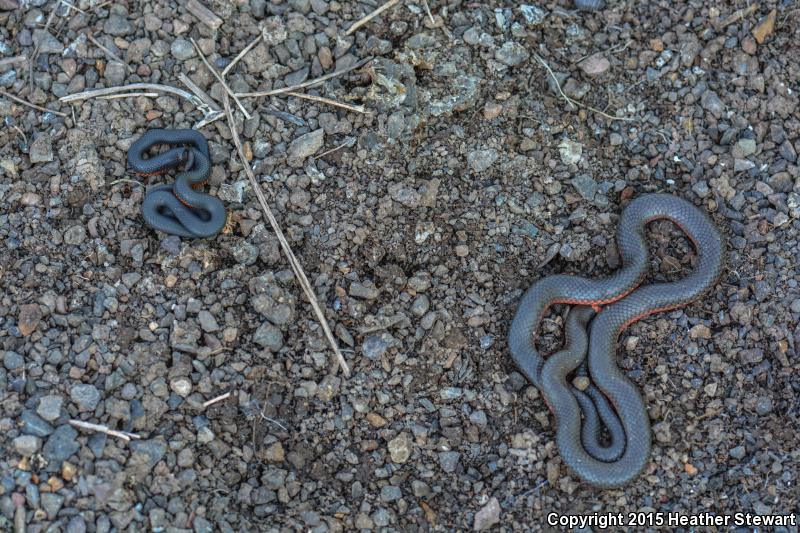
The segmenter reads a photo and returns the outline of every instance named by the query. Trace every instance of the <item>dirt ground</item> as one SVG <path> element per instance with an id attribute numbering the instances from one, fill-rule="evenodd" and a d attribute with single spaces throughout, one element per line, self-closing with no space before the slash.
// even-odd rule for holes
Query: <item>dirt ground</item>
<path id="1" fill-rule="evenodd" d="M 203 0 L 218 19 L 201 20 L 193 1 L 0 0 L 0 352 L 0 531 L 35 532 L 170 531 L 547 530 L 547 514 L 744 512 L 762 515 L 799 513 L 800 339 L 800 226 L 798 5 L 794 2 L 610 1 L 597 12 L 576 11 L 571 2 L 492 3 L 402 1 L 347 35 L 347 28 L 383 3 L 316 0 Z M 622 490 L 592 490 L 562 465 L 554 440 L 552 416 L 537 390 L 516 371 L 506 345 L 508 327 L 522 292 L 540 277 L 564 271 L 599 278 L 620 266 L 614 236 L 619 213 L 631 198 L 653 191 L 676 194 L 710 213 L 728 242 L 726 274 L 706 297 L 686 308 L 645 318 L 621 334 L 616 359 L 642 391 L 651 418 L 654 447 L 644 473 Z M 190 128 L 204 117 L 193 102 L 169 93 L 63 103 L 58 98 L 85 90 L 147 81 L 184 89 L 184 74 L 221 106 L 224 91 L 191 42 L 221 71 L 257 36 L 258 42 L 225 77 L 238 93 L 285 88 L 372 60 L 304 91 L 366 112 L 284 94 L 240 99 L 252 118 L 239 125 L 250 166 L 314 289 L 353 373 L 343 375 L 247 179 L 224 117 L 199 129 L 210 142 L 213 168 L 209 191 L 223 200 L 232 215 L 226 232 L 209 240 L 182 240 L 149 230 L 138 213 L 146 187 L 166 178 L 138 178 L 126 168 L 126 150 L 147 128 Z M 695 249 L 677 228 L 666 222 L 651 224 L 652 281 L 677 278 L 690 271 Z M 560 343 L 564 309 L 556 308 L 543 325 L 540 346 L 551 351 Z M 73 425 L 78 420 L 141 436 L 131 441 Z"/>

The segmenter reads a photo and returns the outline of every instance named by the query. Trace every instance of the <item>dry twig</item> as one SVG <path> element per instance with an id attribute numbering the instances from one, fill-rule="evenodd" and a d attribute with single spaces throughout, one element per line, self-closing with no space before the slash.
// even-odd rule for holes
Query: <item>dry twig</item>
<path id="1" fill-rule="evenodd" d="M 267 91 L 262 91 L 242 93 L 237 93 L 236 96 L 241 97 L 253 97 L 272 96 L 289 92 L 294 92 L 298 90 L 314 86 L 330 79 L 347 73 L 361 67 L 372 60 L 372 57 L 361 60 L 349 67 L 324 75 L 319 78 L 288 87 L 280 88 Z"/>
<path id="2" fill-rule="evenodd" d="M 224 88 L 228 95 L 230 95 L 241 111 L 248 120 L 252 118 L 237 97 L 226 83 L 224 79 L 209 62 L 193 38 L 192 37 L 191 41 L 202 60 L 211 73 L 212 73 Z"/>
<path id="3" fill-rule="evenodd" d="M 90 90 L 61 97 L 59 101 L 67 103 L 131 91 L 153 91 L 170 93 L 189 100 L 205 117 L 193 127 L 196 129 L 206 124 L 218 119 L 222 116 L 222 111 L 213 109 L 199 97 L 191 93 L 179 88 L 165 85 L 149 83 L 136 83 L 123 86 Z"/>
<path id="4" fill-rule="evenodd" d="M 130 441 L 132 439 L 141 439 L 141 436 L 137 434 L 121 431 L 111 429 L 106 426 L 77 420 L 68 420 L 70 425 L 83 429 L 100 432 L 119 438 L 126 441 Z"/>
<path id="5" fill-rule="evenodd" d="M 348 146 L 352 146 L 351 142 L 346 141 L 341 144 L 335 147 L 313 157 L 314 161 L 320 159 L 343 148 Z M 341 350 L 344 351 L 346 350 Z"/>
<path id="6" fill-rule="evenodd" d="M 202 22 L 216 31 L 222 24 L 223 20 L 209 9 L 197 0 L 189 0 L 186 5 L 187 11 L 188 11 Z"/>
<path id="7" fill-rule="evenodd" d="M 294 254 L 277 220 L 271 210 L 260 186 L 245 156 L 243 147 L 237 131 L 228 96 L 224 94 L 224 107 L 233 141 L 239 154 L 242 164 L 263 211 L 278 239 L 297 280 L 310 303 L 327 339 L 335 354 L 339 365 L 345 376 L 350 376 L 350 370 L 348 364 L 340 351 L 311 285 L 307 278 L 302 266 Z"/>
<path id="8" fill-rule="evenodd" d="M 338 107 L 362 114 L 368 111 L 362 106 L 342 103 L 328 98 L 311 95 L 303 93 L 293 92 L 289 92 L 285 94 L 299 98 L 318 102 Z"/>
<path id="9" fill-rule="evenodd" d="M 734 12 L 724 19 L 718 23 L 717 28 L 719 30 L 723 29 L 730 25 L 743 19 L 748 16 L 757 11 L 759 7 L 759 3 L 753 3 L 744 8 L 739 9 Z"/>
<path id="10" fill-rule="evenodd" d="M 555 84 L 560 95 L 565 101 L 574 107 L 581 107 L 598 114 L 610 120 L 631 121 L 639 120 L 634 117 L 620 117 L 611 115 L 603 111 L 573 99 L 566 95 L 563 91 L 559 81 L 550 67 L 538 54 L 534 53 L 533 55 L 537 60 L 548 72 Z"/>
<path id="11" fill-rule="evenodd" d="M 132 93 L 107 95 L 98 97 L 100 99 L 108 100 L 113 99 L 123 98 L 130 97 L 158 97 L 158 93 L 152 92 L 130 92 Z"/>
<path id="12" fill-rule="evenodd" d="M 423 0 L 423 5 L 427 15 L 428 15 L 430 21 L 432 26 L 435 26 L 436 22 L 432 14 L 428 3 L 427 0 Z"/>
<path id="13" fill-rule="evenodd" d="M 19 55 L 11 57 L 0 59 L 0 66 L 4 66 L 12 64 L 22 63 L 28 60 L 27 56 L 23 55 Z"/>
<path id="14" fill-rule="evenodd" d="M 109 49 L 96 40 L 91 33 L 86 33 L 88 39 L 96 46 L 105 53 L 112 59 L 124 65 L 127 71 L 132 71 L 131 65 L 129 65 L 115 54 Z"/>
<path id="15" fill-rule="evenodd" d="M 389 9 L 400 2 L 400 0 L 390 0 L 366 16 L 360 19 L 353 24 L 345 33 L 345 35 L 349 35 L 362 26 L 371 20 L 385 11 Z"/>
<path id="16" fill-rule="evenodd" d="M 263 35 L 259 35 L 240 52 L 222 71 L 221 76 L 224 78 L 231 69 L 254 47 L 261 41 Z"/>
<path id="17" fill-rule="evenodd" d="M 3 90 L 0 90 L 0 95 L 10 99 L 18 103 L 43 112 L 47 112 L 52 113 L 58 116 L 65 117 L 67 116 L 67 114 L 57 111 L 36 105 L 13 95 Z"/>
<path id="18" fill-rule="evenodd" d="M 231 396 L 231 392 L 230 391 L 207 401 L 202 404 L 203 408 L 206 408 L 214 404 L 226 399 Z"/>

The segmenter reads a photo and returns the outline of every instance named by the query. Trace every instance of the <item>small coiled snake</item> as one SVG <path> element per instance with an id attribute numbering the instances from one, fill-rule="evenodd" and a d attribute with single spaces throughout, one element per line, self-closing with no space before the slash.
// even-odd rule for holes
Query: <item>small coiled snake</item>
<path id="1" fill-rule="evenodd" d="M 609 278 L 594 280 L 568 275 L 554 275 L 538 280 L 524 294 L 511 325 L 508 342 L 513 359 L 524 374 L 539 389 L 556 418 L 556 440 L 562 460 L 582 479 L 592 485 L 603 488 L 619 487 L 633 480 L 643 469 L 650 453 L 651 440 L 649 419 L 641 396 L 636 387 L 616 365 L 614 355 L 618 336 L 627 326 L 645 316 L 684 306 L 695 300 L 717 282 L 723 267 L 724 243 L 716 227 L 706 215 L 687 201 L 668 194 L 646 194 L 632 201 L 622 212 L 617 232 L 617 243 L 623 266 Z M 667 219 L 678 225 L 693 243 L 698 255 L 697 263 L 689 276 L 678 281 L 641 286 L 649 263 L 644 227 L 656 219 Z M 534 338 L 539 324 L 548 308 L 555 304 L 576 304 L 568 315 L 565 330 L 566 348 L 544 360 L 536 349 Z M 586 373 L 594 385 L 584 394 L 567 384 L 567 375 L 581 367 L 588 350 Z M 612 443 L 604 449 L 599 443 L 598 415 L 610 430 Z M 592 320 L 593 310 L 605 305 Z M 585 418 L 582 432 L 581 412 Z"/>
<path id="2" fill-rule="evenodd" d="M 208 178 L 211 168 L 208 143 L 199 132 L 189 129 L 173 130 L 151 129 L 132 144 L 128 152 L 128 163 L 137 174 L 145 176 L 160 174 L 173 167 L 185 165 L 185 170 L 177 175 L 174 185 L 164 184 L 151 188 L 146 194 L 141 207 L 141 212 L 147 225 L 165 233 L 191 238 L 211 237 L 221 231 L 227 220 L 225 207 L 220 200 L 195 189 L 203 186 Z M 178 146 L 148 158 L 143 157 L 148 149 L 159 144 Z"/>

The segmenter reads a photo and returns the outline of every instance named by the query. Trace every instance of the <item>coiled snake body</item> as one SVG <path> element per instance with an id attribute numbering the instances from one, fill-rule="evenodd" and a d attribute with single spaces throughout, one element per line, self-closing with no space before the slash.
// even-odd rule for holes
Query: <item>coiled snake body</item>
<path id="1" fill-rule="evenodd" d="M 642 471 L 650 453 L 651 441 L 649 419 L 641 396 L 636 387 L 616 365 L 614 354 L 619 333 L 627 326 L 645 316 L 683 306 L 697 299 L 716 282 L 722 271 L 724 247 L 720 234 L 707 216 L 687 201 L 668 194 L 646 194 L 632 201 L 621 214 L 617 234 L 617 243 L 623 266 L 609 278 L 594 280 L 568 275 L 554 275 L 536 281 L 523 295 L 509 331 L 509 346 L 513 359 L 526 376 L 541 392 L 556 418 L 556 440 L 562 459 L 578 476 L 591 485 L 604 488 L 618 487 L 631 481 Z M 651 284 L 639 287 L 645 276 L 649 262 L 644 227 L 655 219 L 668 219 L 680 227 L 694 244 L 698 255 L 696 266 L 688 277 L 675 282 Z M 535 348 L 534 337 L 539 324 L 549 307 L 559 303 L 576 305 L 567 316 L 565 349 L 544 360 Z M 576 370 L 586 372 L 593 383 L 586 392 L 581 392 L 567 384 L 567 375 Z M 599 416 L 611 434 L 611 446 L 602 446 L 599 441 Z M 592 319 L 592 308 L 582 306 L 605 307 Z"/>
<path id="2" fill-rule="evenodd" d="M 201 238 L 213 236 L 221 231 L 227 220 L 225 207 L 220 200 L 195 189 L 201 187 L 207 181 L 211 168 L 208 143 L 201 133 L 191 129 L 176 130 L 150 129 L 129 148 L 128 163 L 138 174 L 145 176 L 163 173 L 170 168 L 185 165 L 185 170 L 177 175 L 174 185 L 159 185 L 150 189 L 145 196 L 141 208 L 142 215 L 148 226 L 165 233 L 191 238 Z M 153 156 L 145 158 L 144 154 L 153 146 L 159 144 L 178 146 Z"/>

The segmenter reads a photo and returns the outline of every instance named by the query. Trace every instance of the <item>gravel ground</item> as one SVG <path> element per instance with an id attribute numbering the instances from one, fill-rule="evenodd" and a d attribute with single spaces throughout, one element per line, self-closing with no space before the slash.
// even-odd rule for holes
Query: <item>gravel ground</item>
<path id="1" fill-rule="evenodd" d="M 793 1 L 705 6 L 703 2 L 611 2 L 599 12 L 579 12 L 563 2 L 495 6 L 458 1 L 422 3 L 402 2 L 345 37 L 345 30 L 381 2 L 205 0 L 222 25 L 202 23 L 181 1 L 128 2 L 0 0 L 0 108 L 5 126 L 0 131 L 0 436 L 0 528 L 4 531 L 179 531 L 540 529 L 547 514 L 644 511 L 787 513 L 800 511 L 799 425 L 800 203 L 797 24 L 800 13 Z M 552 417 L 537 391 L 513 368 L 504 339 L 521 292 L 541 276 L 564 271 L 600 277 L 619 266 L 613 238 L 618 213 L 630 198 L 653 191 L 674 193 L 709 211 L 729 242 L 727 274 L 706 298 L 682 310 L 647 318 L 623 332 L 617 360 L 642 390 L 652 419 L 654 448 L 643 476 L 624 490 L 598 491 L 581 484 L 561 463 L 553 440 Z M 290 96 L 242 99 L 254 118 L 243 123 L 244 150 L 354 369 L 348 379 L 341 372 L 253 194 L 223 118 L 203 128 L 214 159 L 211 189 L 232 211 L 228 230 L 213 240 L 183 241 L 148 230 L 138 213 L 145 187 L 126 170 L 126 149 L 148 127 L 190 127 L 203 117 L 189 101 L 167 94 L 59 104 L 58 97 L 88 89 L 148 81 L 180 87 L 182 72 L 220 103 L 223 89 L 199 58 L 189 38 L 221 69 L 263 31 L 264 38 L 226 77 L 235 92 L 275 89 L 311 80 L 374 56 L 370 63 L 307 92 L 369 109 L 368 115 Z M 675 279 L 690 269 L 694 248 L 671 223 L 651 224 L 652 280 Z M 541 346 L 558 347 L 564 309 L 556 309 L 543 327 Z M 69 425 L 72 419 L 142 436 L 131 441 Z M 64 114 L 36 110 L 12 100 L 8 94 Z M 228 391 L 231 397 L 204 408 L 203 403 Z"/>

